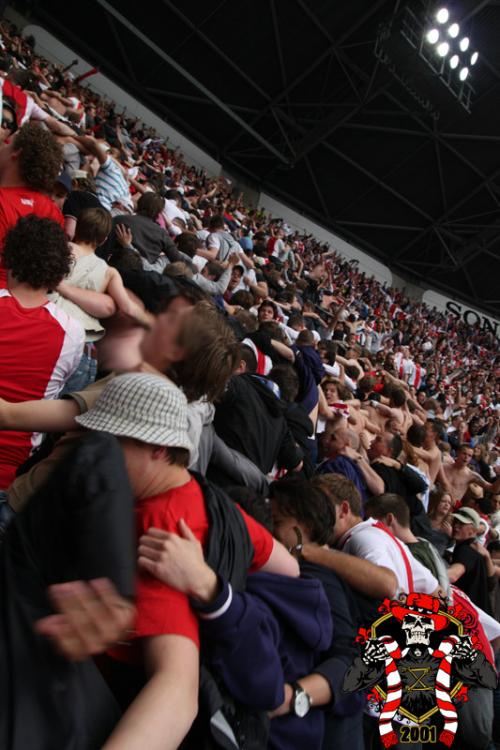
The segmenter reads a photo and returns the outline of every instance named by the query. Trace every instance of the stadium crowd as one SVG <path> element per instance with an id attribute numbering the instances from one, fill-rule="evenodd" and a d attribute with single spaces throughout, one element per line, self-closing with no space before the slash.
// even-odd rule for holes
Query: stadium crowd
<path id="1" fill-rule="evenodd" d="M 119 113 L 114 104 L 93 92 L 87 79 L 35 55 L 34 44 L 6 22 L 1 24 L 0 231 L 0 522 L 1 526 L 0 621 L 1 747 L 10 750 L 75 749 L 259 748 L 349 750 L 378 747 L 377 706 L 341 688 L 357 653 L 356 632 L 373 621 L 381 601 L 411 590 L 464 606 L 477 624 L 483 654 L 493 665 L 500 642 L 500 471 L 499 444 L 500 394 L 498 341 L 493 333 L 416 302 L 370 277 L 336 251 L 245 202 L 228 181 L 191 166 L 147 125 Z M 460 707 L 456 748 L 488 749 L 500 738 L 497 696 L 489 685 L 470 689 L 468 702 Z"/>

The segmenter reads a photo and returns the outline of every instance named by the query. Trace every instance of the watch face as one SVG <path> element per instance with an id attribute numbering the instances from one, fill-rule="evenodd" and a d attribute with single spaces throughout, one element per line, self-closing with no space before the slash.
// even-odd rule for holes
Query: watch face
<path id="1" fill-rule="evenodd" d="M 308 712 L 310 708 L 310 698 L 306 692 L 302 691 L 295 695 L 294 706 L 294 711 L 296 715 L 300 718 L 305 717 Z"/>

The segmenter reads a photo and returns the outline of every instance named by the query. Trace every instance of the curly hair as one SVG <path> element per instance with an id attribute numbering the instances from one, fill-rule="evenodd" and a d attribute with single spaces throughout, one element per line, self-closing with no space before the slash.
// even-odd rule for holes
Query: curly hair
<path id="1" fill-rule="evenodd" d="M 51 132 L 35 123 L 29 122 L 19 129 L 13 139 L 13 147 L 14 151 L 20 150 L 20 156 L 18 161 L 21 178 L 28 187 L 39 192 L 50 193 L 56 179 L 62 168 L 63 156 L 61 147 Z"/>
<path id="2" fill-rule="evenodd" d="M 7 233 L 4 246 L 3 259 L 4 265 L 19 282 L 26 283 L 34 289 L 43 289 L 54 290 L 58 285 L 69 273 L 71 268 L 72 258 L 68 242 L 63 230 L 56 222 L 32 214 L 19 220 L 15 226 Z"/>

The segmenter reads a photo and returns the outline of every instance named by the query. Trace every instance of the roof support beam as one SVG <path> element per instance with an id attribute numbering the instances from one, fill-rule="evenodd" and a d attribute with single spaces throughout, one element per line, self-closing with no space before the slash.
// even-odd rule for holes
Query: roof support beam
<path id="1" fill-rule="evenodd" d="M 117 10 L 106 0 L 96 0 L 97 3 L 120 22 L 127 29 L 174 69 L 178 73 L 205 96 L 211 100 L 217 105 L 219 109 L 232 119 L 244 130 L 248 132 L 252 137 L 263 145 L 283 163 L 288 164 L 290 159 L 284 155 L 255 130 L 217 96 L 193 76 L 163 50 L 153 42 L 127 19 L 124 15 Z"/>
<path id="2" fill-rule="evenodd" d="M 384 0 L 378 0 L 370 5 L 366 12 L 359 17 L 353 25 L 336 40 L 333 39 L 310 10 L 308 6 L 301 0 L 295 0 L 316 25 L 319 28 L 325 33 L 330 43 L 328 47 L 308 66 L 276 96 L 271 100 L 259 115 L 249 125 L 253 127 L 265 116 L 269 113 L 269 108 L 277 105 L 300 83 L 323 62 L 334 49 L 344 41 L 362 25 L 387 2 Z M 239 138 L 240 134 L 237 135 L 227 143 L 226 153 Z"/>
<path id="3" fill-rule="evenodd" d="M 195 36 L 197 36 L 215 52 L 223 60 L 225 64 L 239 75 L 256 91 L 268 102 L 270 98 L 269 95 L 243 70 L 215 43 L 211 39 L 208 35 L 201 31 L 201 29 L 192 22 L 191 19 L 182 12 L 178 4 L 168 0 L 162 0 L 163 4 L 167 6 L 170 10 L 188 26 Z"/>

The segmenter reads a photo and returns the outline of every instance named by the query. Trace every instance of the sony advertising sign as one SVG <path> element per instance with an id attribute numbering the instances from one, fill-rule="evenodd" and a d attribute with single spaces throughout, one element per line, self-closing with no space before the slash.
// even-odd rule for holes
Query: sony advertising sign
<path id="1" fill-rule="evenodd" d="M 443 312 L 451 313 L 464 321 L 467 325 L 474 326 L 478 326 L 483 330 L 495 334 L 497 338 L 500 338 L 500 321 L 488 316 L 481 312 L 469 307 L 467 303 L 462 303 L 452 300 L 432 291 L 427 291 L 423 297 L 423 302 L 430 307 L 434 307 Z"/>

